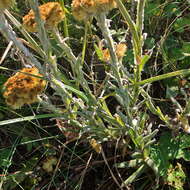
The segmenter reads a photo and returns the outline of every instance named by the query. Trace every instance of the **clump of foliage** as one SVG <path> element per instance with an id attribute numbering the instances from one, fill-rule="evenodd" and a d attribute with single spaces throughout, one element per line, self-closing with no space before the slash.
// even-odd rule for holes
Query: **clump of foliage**
<path id="1" fill-rule="evenodd" d="M 43 2 L 36 0 L 26 1 L 24 5 L 18 0 L 11 10 L 7 10 L 11 5 L 5 1 L 0 0 L 6 5 L 0 9 L 0 31 L 5 40 L 9 43 L 1 59 L 1 77 L 3 81 L 0 85 L 2 90 L 0 111 L 2 139 L 2 143 L 0 151 L 0 166 L 1 176 L 0 189 L 33 189 L 37 188 L 54 189 L 160 189 L 165 187 L 182 190 L 189 187 L 188 180 L 188 171 L 185 167 L 190 159 L 189 149 L 190 145 L 188 134 L 190 130 L 188 118 L 190 109 L 188 88 L 188 76 L 190 72 L 188 68 L 189 52 L 189 38 L 184 35 L 189 29 L 188 17 L 189 3 L 180 0 L 173 2 L 162 0 L 153 1 L 149 0 L 128 1 L 116 0 L 80 0 L 52 2 Z M 10 81 L 15 76 L 22 76 L 22 80 L 15 80 L 16 84 L 12 84 L 9 95 L 14 94 L 14 101 L 8 103 L 10 107 L 6 103 L 3 98 L 8 90 L 6 78 Z M 27 79 L 31 79 L 43 83 L 38 92 L 29 90 Z M 5 63 L 6 59 L 17 65 L 17 74 L 8 79 L 16 66 Z M 16 101 L 20 96 L 28 98 L 18 106 Z M 24 16 L 19 16 L 22 8 L 31 10 Z M 16 58 L 10 56 L 5 59 L 11 48 Z M 37 73 L 24 72 L 36 67 Z M 35 94 L 35 101 L 28 93 Z M 39 86 L 36 82 L 31 86 Z M 23 94 L 23 88 L 27 93 Z"/>

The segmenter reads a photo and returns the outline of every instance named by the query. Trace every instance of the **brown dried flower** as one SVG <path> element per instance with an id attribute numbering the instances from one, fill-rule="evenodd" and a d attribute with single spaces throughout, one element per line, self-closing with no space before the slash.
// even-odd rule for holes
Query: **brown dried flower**
<path id="1" fill-rule="evenodd" d="M 0 0 L 0 11 L 2 9 L 6 9 L 10 7 L 14 4 L 14 0 Z"/>
<path id="2" fill-rule="evenodd" d="M 127 49 L 127 48 L 126 44 L 122 43 L 119 44 L 118 43 L 115 47 L 116 51 L 116 54 L 119 60 L 121 60 L 124 56 Z M 103 61 L 107 62 L 110 61 L 110 54 L 108 49 L 103 49 L 105 50 L 102 50 L 103 57 Z"/>
<path id="3" fill-rule="evenodd" d="M 9 78 L 5 84 L 4 83 L 5 90 L 3 94 L 7 104 L 11 106 L 13 109 L 17 109 L 24 105 L 25 104 L 30 104 L 38 101 L 37 99 L 37 95 L 41 94 L 43 91 L 45 87 L 46 83 L 46 81 L 40 78 L 34 76 L 28 75 L 29 74 L 35 75 L 41 77 L 43 76 L 41 75 L 36 67 L 31 67 L 33 68 L 25 68 L 20 71 L 13 76 Z M 24 73 L 28 73 L 28 74 L 24 74 Z"/>
<path id="4" fill-rule="evenodd" d="M 45 23 L 45 25 L 46 29 L 50 29 L 56 27 L 58 23 L 62 21 L 64 19 L 65 15 L 63 10 L 60 4 L 61 3 L 55 2 L 49 2 L 38 7 L 40 12 L 41 18 Z M 28 14 L 23 17 L 23 26 L 30 32 L 36 32 L 37 30 L 37 24 L 35 21 L 35 15 L 33 11 L 34 10 L 30 10 Z"/>
<path id="5" fill-rule="evenodd" d="M 98 14 L 102 12 L 107 12 L 112 9 L 116 7 L 116 3 L 115 0 L 73 0 L 72 3 L 72 8 L 73 16 L 78 20 L 86 20 L 90 17 Z"/>

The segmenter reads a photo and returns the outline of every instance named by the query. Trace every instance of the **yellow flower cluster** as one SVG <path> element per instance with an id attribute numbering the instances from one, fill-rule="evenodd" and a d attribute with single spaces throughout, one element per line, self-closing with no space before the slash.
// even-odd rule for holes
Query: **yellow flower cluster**
<path id="1" fill-rule="evenodd" d="M 116 2 L 113 0 L 73 0 L 72 3 L 72 8 L 73 16 L 78 20 L 86 20 L 90 17 L 96 15 L 97 15 L 102 12 L 107 12 L 112 9 L 116 7 Z"/>
<path id="2" fill-rule="evenodd" d="M 49 2 L 40 6 L 39 5 L 39 10 L 41 18 L 45 23 L 45 27 L 46 29 L 50 29 L 56 27 L 58 23 L 62 21 L 64 19 L 65 15 L 63 10 L 60 4 L 61 3 L 55 2 Z M 26 29 L 27 31 L 32 32 L 36 32 L 37 30 L 37 24 L 35 21 L 35 15 L 33 11 L 34 10 L 30 10 L 28 14 L 23 17 L 23 25 Z"/>
<path id="3" fill-rule="evenodd" d="M 119 60 L 121 60 L 124 56 L 127 49 L 127 48 L 126 44 L 122 43 L 119 44 L 118 43 L 115 47 L 116 50 L 116 54 Z M 102 50 L 103 57 L 103 61 L 108 62 L 110 61 L 110 54 L 108 49 L 103 49 L 105 50 Z"/>
<path id="4" fill-rule="evenodd" d="M 0 0 L 0 10 L 6 9 L 10 7 L 14 4 L 14 0 Z"/>
<path id="5" fill-rule="evenodd" d="M 38 77 L 41 77 L 43 76 L 41 75 L 36 67 L 31 67 L 33 68 L 24 68 L 19 72 L 14 75 L 15 76 L 10 77 L 4 85 L 5 89 L 3 95 L 6 101 L 6 103 L 14 109 L 18 109 L 19 108 L 25 104 L 30 104 L 36 102 L 37 102 L 37 95 L 41 94 L 43 91 L 45 87 L 46 83 L 46 81 Z M 34 76 L 30 76 L 32 75 L 36 75 Z M 37 77 L 35 77 L 35 76 L 39 76 Z"/>

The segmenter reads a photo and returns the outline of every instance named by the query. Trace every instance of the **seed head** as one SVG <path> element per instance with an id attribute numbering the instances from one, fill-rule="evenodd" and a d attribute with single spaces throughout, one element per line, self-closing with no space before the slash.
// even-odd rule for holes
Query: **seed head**
<path id="1" fill-rule="evenodd" d="M 65 15 L 63 10 L 61 6 L 58 2 L 49 2 L 40 6 L 39 5 L 39 10 L 41 17 L 41 18 L 45 23 L 45 27 L 46 29 L 50 29 L 56 27 L 60 21 L 61 22 L 64 19 Z M 33 11 L 34 10 L 30 10 L 28 14 L 23 17 L 23 26 L 30 32 L 36 32 L 37 30 L 37 24 L 35 21 L 35 15 Z"/>
<path id="2" fill-rule="evenodd" d="M 43 76 L 41 75 L 36 67 L 31 67 L 33 68 L 25 68 L 18 72 L 7 80 L 7 81 L 4 85 L 5 89 L 3 93 L 6 103 L 14 109 L 18 109 L 19 108 L 25 104 L 31 104 L 38 101 L 37 99 L 37 95 L 41 94 L 43 91 L 45 87 L 46 83 L 46 81 L 38 77 L 41 77 Z M 32 76 L 29 74 L 36 75 L 34 76 Z M 37 77 L 34 77 L 36 76 L 39 76 Z"/>

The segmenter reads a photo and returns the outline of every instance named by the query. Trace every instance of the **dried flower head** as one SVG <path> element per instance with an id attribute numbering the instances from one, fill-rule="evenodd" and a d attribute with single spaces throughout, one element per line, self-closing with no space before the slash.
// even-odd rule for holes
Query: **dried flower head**
<path id="1" fill-rule="evenodd" d="M 39 5 L 39 10 L 41 17 L 41 18 L 45 23 L 45 25 L 46 29 L 50 29 L 56 27 L 58 23 L 62 21 L 64 19 L 65 15 L 63 10 L 60 4 L 61 3 L 55 2 L 49 2 L 40 6 Z M 37 30 L 37 24 L 35 21 L 35 15 L 33 10 L 30 10 L 28 14 L 23 17 L 23 26 L 30 32 L 36 32 Z"/>
<path id="2" fill-rule="evenodd" d="M 98 13 L 103 12 L 107 12 L 114 8 L 116 8 L 117 4 L 116 4 L 115 0 L 97 0 L 97 9 Z"/>
<path id="3" fill-rule="evenodd" d="M 78 20 L 86 20 L 90 17 L 96 15 L 97 15 L 102 12 L 107 12 L 112 9 L 116 7 L 116 3 L 115 0 L 73 0 L 72 3 L 72 8 L 73 16 Z"/>
<path id="4" fill-rule="evenodd" d="M 122 43 L 119 44 L 118 43 L 115 47 L 116 50 L 116 54 L 119 60 L 121 60 L 124 56 L 127 49 L 127 48 L 126 44 Z M 103 61 L 108 62 L 110 61 L 110 54 L 108 49 L 103 49 L 105 50 L 102 50 L 103 57 Z"/>
<path id="5" fill-rule="evenodd" d="M 72 3 L 72 8 L 73 16 L 78 20 L 84 20 L 88 19 L 88 17 L 92 16 L 96 10 L 95 5 L 95 1 L 93 0 L 73 0 Z"/>
<path id="6" fill-rule="evenodd" d="M 43 91 L 45 87 L 46 83 L 46 81 L 40 78 L 37 78 L 40 77 L 42 77 L 42 75 L 41 75 L 36 67 L 31 67 L 33 68 L 25 68 L 23 69 L 19 72 L 14 75 L 15 76 L 10 77 L 4 85 L 5 89 L 3 95 L 5 99 L 7 104 L 11 106 L 13 109 L 17 109 L 24 105 L 25 104 L 30 104 L 38 101 L 37 99 L 37 95 L 41 94 Z M 32 75 L 36 75 L 35 76 L 30 76 Z M 37 76 L 38 76 L 39 77 L 34 77 Z"/>
<path id="7" fill-rule="evenodd" d="M 14 0 L 0 0 L 0 10 L 6 9 L 10 7 L 14 4 Z"/>

